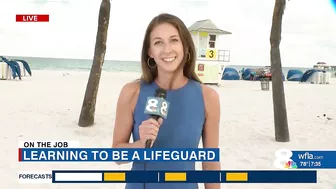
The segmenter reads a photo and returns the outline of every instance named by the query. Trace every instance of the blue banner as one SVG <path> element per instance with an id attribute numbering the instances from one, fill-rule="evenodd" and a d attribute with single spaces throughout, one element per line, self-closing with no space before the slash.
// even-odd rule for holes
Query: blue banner
<path id="1" fill-rule="evenodd" d="M 276 158 L 274 163 L 276 168 L 285 169 L 335 169 L 336 167 L 336 150 L 332 150 L 328 151 L 327 150 L 305 151 L 293 151 L 286 149 L 279 149 L 281 150 L 277 150 L 275 154 Z"/>
<path id="2" fill-rule="evenodd" d="M 92 161 L 100 161 L 104 162 L 109 161 L 123 161 L 127 162 L 144 161 L 191 161 L 195 162 L 212 161 L 220 161 L 220 156 L 219 149 L 213 149 L 207 148 L 203 149 L 199 148 L 193 149 L 144 149 L 146 148 L 136 149 L 133 148 L 129 149 L 123 149 L 101 148 L 64 148 L 60 149 L 50 148 L 20 148 L 19 151 L 18 158 L 20 162 L 40 162 L 38 161 L 44 162 L 49 161 L 53 162 L 68 161 L 81 161 L 85 162 Z"/>
<path id="3" fill-rule="evenodd" d="M 291 158 L 294 163 L 296 164 L 298 169 L 336 169 L 336 150 L 332 151 L 292 151 L 293 154 Z"/>
<path id="4" fill-rule="evenodd" d="M 52 182 L 55 183 L 164 183 L 171 182 L 194 183 L 317 183 L 317 171 L 299 171 L 295 170 L 291 171 L 279 171 L 265 170 L 257 171 L 255 170 L 251 171 L 247 170 L 233 171 L 227 171 L 223 170 L 217 171 L 143 171 L 103 170 L 102 171 L 96 170 L 52 170 Z"/>

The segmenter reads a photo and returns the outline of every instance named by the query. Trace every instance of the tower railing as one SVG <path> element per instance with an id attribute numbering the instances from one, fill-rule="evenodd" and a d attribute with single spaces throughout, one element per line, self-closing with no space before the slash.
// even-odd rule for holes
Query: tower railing
<path id="1" fill-rule="evenodd" d="M 230 62 L 230 50 L 218 50 L 218 61 L 229 62 Z"/>

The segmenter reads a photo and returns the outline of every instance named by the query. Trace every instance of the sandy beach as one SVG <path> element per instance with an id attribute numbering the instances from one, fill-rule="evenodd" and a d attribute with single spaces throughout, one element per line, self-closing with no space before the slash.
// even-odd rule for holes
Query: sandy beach
<path id="1" fill-rule="evenodd" d="M 113 163 L 19 163 L 17 156 L 18 141 L 27 140 L 60 140 L 79 141 L 80 147 L 111 147 L 113 126 L 115 118 L 116 104 L 120 90 L 124 84 L 138 78 L 139 73 L 121 73 L 103 72 L 100 85 L 96 109 L 95 126 L 87 128 L 80 128 L 77 124 L 89 74 L 88 71 L 79 72 L 71 71 L 33 71 L 33 77 L 24 77 L 22 81 L 6 80 L 0 80 L 0 123 L 1 128 L 0 137 L 0 145 L 2 149 L 0 160 L 0 168 L 1 188 L 6 189 L 12 188 L 19 189 L 98 189 L 122 189 L 125 184 L 19 184 L 17 176 L 18 171 L 50 171 L 54 169 L 80 169 L 111 170 L 130 169 L 130 164 L 119 166 Z M 285 82 L 285 90 L 291 141 L 287 143 L 275 143 L 274 135 L 272 91 L 260 91 L 260 82 L 242 81 L 223 81 L 221 87 L 212 86 L 220 95 L 221 106 L 220 141 L 222 170 L 228 170 L 275 169 L 273 165 L 275 151 L 280 148 L 313 150 L 318 149 L 336 149 L 336 79 L 332 79 L 329 85 L 300 84 L 296 82 Z M 318 184 L 223 184 L 221 188 L 244 189 L 278 189 L 282 188 L 315 189 L 331 189 L 336 186 L 336 170 L 318 170 Z M 328 120 L 320 118 L 324 114 L 334 119 Z M 204 188 L 202 183 L 199 188 Z M 200 164 L 197 165 L 200 170 Z"/>

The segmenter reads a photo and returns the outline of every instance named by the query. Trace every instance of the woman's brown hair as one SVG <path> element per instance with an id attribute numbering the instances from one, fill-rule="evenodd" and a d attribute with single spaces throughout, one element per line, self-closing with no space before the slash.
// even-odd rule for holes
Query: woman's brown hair
<path id="1" fill-rule="evenodd" d="M 157 67 L 151 69 L 148 64 L 149 57 L 148 52 L 150 45 L 150 35 L 152 31 L 157 25 L 165 23 L 171 24 L 173 26 L 177 29 L 182 42 L 183 47 L 184 51 L 184 57 L 182 61 L 183 70 L 184 76 L 188 78 L 202 83 L 195 72 L 196 58 L 196 53 L 194 43 L 190 33 L 186 26 L 181 19 L 173 15 L 169 14 L 160 14 L 152 19 L 146 30 L 145 35 L 143 42 L 141 58 L 142 75 L 141 79 L 147 83 L 152 83 L 158 74 Z"/>

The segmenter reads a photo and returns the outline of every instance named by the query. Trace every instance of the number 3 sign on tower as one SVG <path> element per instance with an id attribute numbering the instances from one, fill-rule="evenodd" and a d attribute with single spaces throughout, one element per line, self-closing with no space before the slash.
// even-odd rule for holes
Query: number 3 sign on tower
<path id="1" fill-rule="evenodd" d="M 216 49 L 207 49 L 206 56 L 207 59 L 216 59 L 217 57 L 217 53 Z"/>

